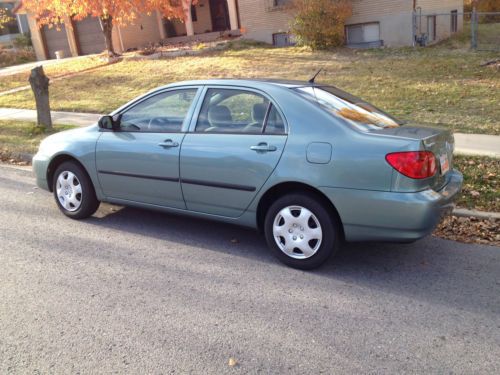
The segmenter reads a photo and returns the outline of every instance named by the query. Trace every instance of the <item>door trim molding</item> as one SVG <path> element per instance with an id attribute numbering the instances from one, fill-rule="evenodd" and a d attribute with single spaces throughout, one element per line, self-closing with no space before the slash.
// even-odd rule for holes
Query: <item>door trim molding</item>
<path id="1" fill-rule="evenodd" d="M 134 174 L 119 172 L 111 171 L 99 170 L 98 173 L 119 176 L 137 178 L 148 179 L 162 181 L 175 182 L 179 182 L 180 180 L 179 178 L 165 177 L 146 175 L 138 174 Z"/>
<path id="2" fill-rule="evenodd" d="M 186 184 L 197 185 L 227 189 L 245 191 L 252 192 L 256 191 L 256 187 L 244 185 L 231 184 L 225 183 L 220 183 L 208 181 L 199 180 L 191 179 L 182 179 L 181 182 Z"/>

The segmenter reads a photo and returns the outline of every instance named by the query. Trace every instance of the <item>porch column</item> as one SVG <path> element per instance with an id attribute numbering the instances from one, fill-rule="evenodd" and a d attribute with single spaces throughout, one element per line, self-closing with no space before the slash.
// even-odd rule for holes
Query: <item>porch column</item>
<path id="1" fill-rule="evenodd" d="M 236 3 L 236 0 L 227 0 L 229 16 L 230 20 L 230 26 L 231 30 L 237 30 L 239 29 L 238 20 L 238 15 Z"/>
<path id="2" fill-rule="evenodd" d="M 37 60 L 45 60 L 49 58 L 47 52 L 42 29 L 39 26 L 36 21 L 35 15 L 30 13 L 27 16 L 33 47 L 36 54 Z"/>
<path id="3" fill-rule="evenodd" d="M 64 17 L 64 22 L 69 46 L 71 55 L 75 57 L 79 55 L 79 48 L 78 41 L 75 34 L 74 23 L 72 19 L 68 17 Z M 71 57 L 69 56 L 64 56 L 67 57 Z"/>
<path id="4" fill-rule="evenodd" d="M 156 13 L 157 17 L 157 21 L 160 34 L 160 38 L 163 40 L 166 39 L 166 35 L 165 30 L 163 23 L 163 18 L 162 14 L 158 11 Z"/>
<path id="5" fill-rule="evenodd" d="M 194 30 L 191 12 L 191 9 L 192 1 L 188 0 L 190 1 L 184 1 L 182 2 L 183 4 L 185 16 L 185 25 L 187 36 L 193 36 L 194 34 Z"/>

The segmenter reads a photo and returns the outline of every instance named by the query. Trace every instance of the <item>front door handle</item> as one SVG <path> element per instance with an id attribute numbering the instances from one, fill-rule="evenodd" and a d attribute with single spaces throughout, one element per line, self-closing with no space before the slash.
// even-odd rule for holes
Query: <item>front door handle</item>
<path id="1" fill-rule="evenodd" d="M 257 145 L 251 146 L 250 149 L 257 152 L 273 152 L 277 150 L 277 147 L 272 145 L 270 145 L 266 144 L 268 143 L 262 142 Z"/>
<path id="2" fill-rule="evenodd" d="M 168 139 L 163 142 L 158 144 L 158 146 L 165 148 L 172 148 L 180 146 L 178 142 L 174 142 L 172 139 Z"/>

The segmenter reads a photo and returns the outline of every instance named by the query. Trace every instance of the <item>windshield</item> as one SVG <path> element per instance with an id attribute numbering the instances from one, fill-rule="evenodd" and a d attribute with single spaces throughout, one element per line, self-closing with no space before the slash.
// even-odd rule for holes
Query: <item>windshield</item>
<path id="1" fill-rule="evenodd" d="M 307 87 L 300 87 L 295 89 L 302 95 L 308 99 L 316 102 L 324 109 L 333 115 L 341 117 L 358 127 L 360 127 L 364 130 L 386 128 L 392 128 L 399 127 L 402 123 L 391 116 L 372 105 L 356 97 L 334 87 L 315 87 L 309 86 Z"/>

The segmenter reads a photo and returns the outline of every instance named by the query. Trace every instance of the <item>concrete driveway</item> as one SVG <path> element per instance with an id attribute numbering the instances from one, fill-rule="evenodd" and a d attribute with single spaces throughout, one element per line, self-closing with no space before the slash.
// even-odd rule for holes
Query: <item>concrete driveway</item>
<path id="1" fill-rule="evenodd" d="M 65 219 L 58 211 L 50 194 L 34 188 L 34 179 L 26 172 L 0 166 L 0 373 L 192 373 L 207 374 L 240 373 L 330 374 L 339 373 L 441 373 L 485 374 L 500 373 L 500 248 L 467 245 L 429 237 L 412 245 L 368 244 L 349 245 L 322 269 L 312 272 L 297 271 L 281 265 L 268 252 L 262 238 L 252 231 L 235 227 L 134 209 L 103 205 L 94 218 L 80 222 Z M 227 364 L 231 357 L 239 362 L 234 368 Z"/>

